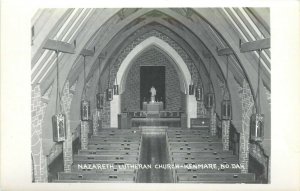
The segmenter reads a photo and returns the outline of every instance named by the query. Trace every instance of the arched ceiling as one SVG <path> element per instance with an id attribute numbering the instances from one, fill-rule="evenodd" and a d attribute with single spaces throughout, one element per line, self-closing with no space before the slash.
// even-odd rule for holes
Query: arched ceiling
<path id="1" fill-rule="evenodd" d="M 213 69 L 220 78 L 224 79 L 225 67 L 225 58 L 217 56 L 216 47 L 220 48 L 231 47 L 235 54 L 230 57 L 229 69 L 236 79 L 241 80 L 246 77 L 254 89 L 256 83 L 258 54 L 256 52 L 244 53 L 239 53 L 239 38 L 244 42 L 257 40 L 270 37 L 268 9 L 236 8 L 201 8 L 197 9 L 185 8 L 180 8 L 168 9 L 163 9 L 46 9 L 38 12 L 32 24 L 32 84 L 40 83 L 44 92 L 54 81 L 56 76 L 55 69 L 55 64 L 56 58 L 54 52 L 42 49 L 47 39 L 52 39 L 71 43 L 76 39 L 76 50 L 75 54 L 60 54 L 59 59 L 61 75 L 59 79 L 60 83 L 64 83 L 66 79 L 75 79 L 82 71 L 82 56 L 79 55 L 83 48 L 96 50 L 95 55 L 86 61 L 93 64 L 90 70 L 89 77 L 97 70 L 98 64 L 97 58 L 100 54 L 107 53 L 114 54 L 119 46 L 125 43 L 124 39 L 128 38 L 137 30 L 142 27 L 155 23 L 165 28 L 164 33 L 169 29 L 168 35 L 173 36 L 188 52 L 193 54 L 194 62 L 198 64 L 197 67 L 201 73 L 202 80 L 207 81 L 207 73 L 209 64 L 208 60 L 203 57 L 203 51 L 214 56 L 214 60 L 212 61 Z M 263 68 L 262 77 L 264 83 L 269 90 L 270 88 L 270 50 L 263 50 L 261 59 Z M 101 66 L 101 71 L 105 70 L 108 64 L 112 64 L 112 57 L 107 55 Z"/>

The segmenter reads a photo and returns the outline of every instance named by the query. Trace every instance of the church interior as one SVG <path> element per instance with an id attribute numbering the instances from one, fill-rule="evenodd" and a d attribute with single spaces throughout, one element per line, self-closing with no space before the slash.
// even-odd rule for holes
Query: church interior
<path id="1" fill-rule="evenodd" d="M 228 8 L 56 8 L 38 9 L 31 20 L 31 146 L 32 182 L 71 183 L 79 182 L 98 183 L 222 183 L 243 183 L 266 184 L 270 183 L 271 134 L 271 93 L 270 12 L 269 8 L 230 7 Z"/>

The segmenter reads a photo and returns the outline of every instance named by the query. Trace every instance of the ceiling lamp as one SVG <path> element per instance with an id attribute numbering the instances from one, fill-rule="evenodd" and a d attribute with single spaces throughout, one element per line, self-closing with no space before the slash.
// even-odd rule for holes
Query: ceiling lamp
<path id="1" fill-rule="evenodd" d="M 83 99 L 81 101 L 81 121 L 89 121 L 91 118 L 90 105 L 90 101 L 86 99 L 86 79 L 85 64 L 85 60 L 86 56 L 84 55 L 83 54 L 84 62 L 83 60 L 84 66 L 84 90 Z"/>
<path id="2" fill-rule="evenodd" d="M 56 79 L 57 83 L 56 102 L 56 108 L 55 110 L 56 114 L 52 116 L 52 125 L 53 141 L 56 142 L 61 142 L 66 140 L 66 116 L 61 110 L 61 98 L 59 84 L 59 53 L 68 53 L 73 54 L 75 53 L 76 41 L 74 41 L 74 45 L 65 42 L 49 39 L 48 39 L 44 45 L 43 48 L 48 50 L 55 51 L 56 55 L 56 64 L 57 72 Z M 57 107 L 58 103 L 59 101 L 59 107 Z"/>
<path id="3" fill-rule="evenodd" d="M 204 90 L 202 86 L 198 86 L 200 87 L 197 87 L 196 92 L 196 100 L 199 101 L 203 101 L 204 99 Z"/>
<path id="4" fill-rule="evenodd" d="M 209 89 L 209 91 L 206 96 L 205 101 L 205 105 L 207 109 L 211 109 L 213 107 L 214 103 L 214 98 L 215 96 L 212 90 L 212 82 L 210 81 L 209 84 L 208 83 Z M 209 60 L 209 75 L 208 73 L 209 80 L 212 80 L 211 79 L 211 56 L 210 53 L 207 57 Z"/>
<path id="5" fill-rule="evenodd" d="M 86 49 L 82 49 L 80 55 L 82 55 L 84 60 L 83 59 L 84 67 L 84 90 L 83 99 L 81 101 L 81 121 L 87 121 L 91 120 L 90 102 L 91 101 L 87 100 L 86 91 L 86 74 L 85 69 L 86 61 L 86 56 L 93 56 L 95 52 L 95 46 L 93 51 Z"/>
<path id="6" fill-rule="evenodd" d="M 104 95 L 105 94 L 101 93 L 101 85 L 99 82 L 98 85 L 99 83 L 98 92 L 96 95 L 96 105 L 97 109 L 101 110 L 102 108 L 103 110 L 104 104 Z M 101 61 L 102 57 L 103 59 L 105 58 L 100 56 L 98 57 L 99 63 L 99 80 L 100 82 L 101 70 L 100 72 Z"/>
<path id="7" fill-rule="evenodd" d="M 261 114 L 260 111 L 260 69 L 261 51 L 263 50 L 259 49 L 258 51 L 259 55 L 258 68 L 258 77 L 257 82 L 258 82 L 256 95 L 257 111 L 257 112 L 252 115 L 250 121 L 250 136 L 251 140 L 260 142 L 263 141 L 264 133 L 264 114 Z"/>
<path id="8" fill-rule="evenodd" d="M 58 57 L 59 51 L 57 50 L 55 51 L 56 55 L 57 79 L 57 84 L 56 109 L 56 114 L 52 116 L 52 122 L 53 136 L 53 140 L 54 142 L 58 142 L 65 141 L 66 139 L 66 115 L 61 112 L 61 98 L 59 86 L 59 66 Z M 57 107 L 57 103 L 59 100 L 59 110 Z"/>
<path id="9" fill-rule="evenodd" d="M 270 47 L 270 38 L 264 38 L 266 39 L 261 39 L 254 41 L 242 43 L 241 38 L 239 42 L 240 52 L 242 53 L 247 52 L 258 51 L 258 73 L 256 99 L 256 103 L 257 107 L 256 113 L 253 114 L 250 119 L 250 138 L 252 141 L 256 141 L 260 142 L 263 141 L 264 135 L 264 114 L 261 114 L 260 107 L 260 71 L 261 53 L 263 49 L 269 49 Z"/>
<path id="10" fill-rule="evenodd" d="M 227 53 L 226 58 L 226 82 L 224 84 L 225 88 L 224 86 L 223 99 L 223 100 L 221 104 L 221 114 L 222 120 L 231 120 L 231 102 L 228 97 L 229 96 L 225 96 L 226 90 L 226 85 L 228 81 L 228 61 L 229 63 L 228 59 L 229 55 Z M 228 92 L 228 89 L 227 90 Z"/>
<path id="11" fill-rule="evenodd" d="M 113 90 L 114 89 L 110 88 L 110 71 L 111 73 L 110 68 L 110 64 L 109 66 L 109 70 L 108 81 L 107 85 L 108 83 L 108 88 L 106 90 L 106 100 L 108 101 L 112 101 L 113 99 Z"/>

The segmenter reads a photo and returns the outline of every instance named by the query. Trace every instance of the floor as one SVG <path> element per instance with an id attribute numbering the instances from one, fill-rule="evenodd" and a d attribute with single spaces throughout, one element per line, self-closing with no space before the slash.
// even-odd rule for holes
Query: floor
<path id="1" fill-rule="evenodd" d="M 168 153 L 166 145 L 166 139 L 165 134 L 144 134 L 143 137 L 141 155 L 141 164 L 151 164 L 152 169 L 145 169 L 139 170 L 139 178 L 138 182 L 145 183 L 171 183 L 172 181 L 172 175 L 170 170 L 160 169 L 153 168 L 155 164 L 167 164 L 169 163 L 168 158 Z"/>

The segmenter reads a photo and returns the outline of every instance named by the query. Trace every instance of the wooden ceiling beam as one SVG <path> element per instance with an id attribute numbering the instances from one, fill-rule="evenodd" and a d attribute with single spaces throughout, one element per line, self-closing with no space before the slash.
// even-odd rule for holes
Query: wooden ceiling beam
<path id="1" fill-rule="evenodd" d="M 230 47 L 223 48 L 220 48 L 219 50 L 218 46 L 216 49 L 218 56 L 227 56 L 235 53 L 233 51 Z"/>
<path id="2" fill-rule="evenodd" d="M 256 41 L 252 39 L 256 39 L 253 37 L 251 37 L 249 33 L 237 18 L 230 9 L 227 8 L 225 9 L 234 22 L 240 30 L 239 32 L 239 30 L 233 25 L 233 27 L 237 32 L 238 35 L 239 33 L 241 37 L 241 35 L 240 33 L 241 30 L 241 32 L 242 32 L 244 36 L 246 41 Z M 267 57 L 263 54 L 262 53 L 261 58 L 267 66 L 268 67 L 270 68 L 270 63 Z M 254 55 L 255 58 L 258 58 L 256 57 L 258 56 Z M 226 14 L 223 15 L 226 16 Z"/>
<path id="3" fill-rule="evenodd" d="M 80 55 L 85 56 L 94 56 L 95 52 L 95 48 L 94 46 L 94 50 L 82 49 L 80 53 Z"/>
<path id="4" fill-rule="evenodd" d="M 242 53 L 254 51 L 265 49 L 269 49 L 270 47 L 270 38 L 265 38 L 267 39 L 263 39 L 255 41 L 247 42 L 243 43 L 242 44 L 241 39 L 239 43 L 240 47 L 240 52 Z"/>
<path id="5" fill-rule="evenodd" d="M 262 37 L 263 36 L 259 36 L 256 31 L 255 31 L 250 23 L 250 21 L 248 21 L 248 20 L 244 15 L 239 8 L 234 8 L 235 11 L 247 27 L 252 34 L 253 34 L 256 39 L 261 39 Z M 270 59 L 270 50 L 267 49 L 263 51 L 265 51 L 265 52 L 268 56 Z M 269 37 L 269 36 L 270 35 L 266 36 Z M 254 22 L 253 24 L 255 25 Z"/>
<path id="6" fill-rule="evenodd" d="M 59 41 L 48 39 L 43 47 L 43 49 L 46 49 L 54 51 L 58 51 L 58 52 L 74 54 L 75 52 L 76 44 L 75 40 L 73 45 L 69 43 L 65 42 Z"/>

